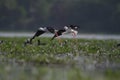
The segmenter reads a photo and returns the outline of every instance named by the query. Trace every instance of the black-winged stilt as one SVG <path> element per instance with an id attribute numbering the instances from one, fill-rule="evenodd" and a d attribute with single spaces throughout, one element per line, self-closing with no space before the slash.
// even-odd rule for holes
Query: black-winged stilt
<path id="1" fill-rule="evenodd" d="M 52 40 L 57 37 L 67 33 L 72 33 L 74 38 L 76 36 L 78 32 L 77 29 L 79 27 L 72 25 L 68 26 L 66 26 L 62 29 L 55 32 L 54 35 L 51 40 Z"/>
<path id="2" fill-rule="evenodd" d="M 0 44 L 4 43 L 3 42 L 3 40 L 0 40 Z"/>
<path id="3" fill-rule="evenodd" d="M 57 37 L 62 35 L 66 33 L 72 33 L 74 37 L 75 36 L 76 36 L 78 32 L 77 29 L 79 27 L 72 25 L 68 26 L 65 26 L 63 29 L 57 30 L 51 27 L 40 27 L 36 32 L 32 38 L 29 39 L 24 43 L 27 44 L 29 43 L 32 44 L 32 40 L 36 37 L 37 37 L 43 34 L 48 31 L 49 32 L 54 34 L 54 36 L 50 39 L 52 40 Z"/>
<path id="4" fill-rule="evenodd" d="M 120 47 L 120 43 L 119 44 L 118 42 L 117 47 Z"/>

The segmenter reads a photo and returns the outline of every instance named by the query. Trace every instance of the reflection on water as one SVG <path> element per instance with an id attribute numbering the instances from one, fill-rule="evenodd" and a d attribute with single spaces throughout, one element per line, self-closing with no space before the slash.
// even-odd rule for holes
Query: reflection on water
<path id="1" fill-rule="evenodd" d="M 15 59 L 0 59 L 0 80 L 75 80 L 73 79 L 78 80 L 113 80 L 115 78 L 118 80 L 120 79 L 119 75 L 120 73 L 120 64 L 114 63 L 110 63 L 108 58 L 106 58 L 102 56 L 99 56 L 102 58 L 102 62 L 100 62 L 98 61 L 100 60 L 95 58 L 99 55 L 87 55 L 81 54 L 78 56 L 74 56 L 74 55 L 70 53 L 65 53 L 67 54 L 56 54 L 56 57 L 60 59 L 61 58 L 71 58 L 70 63 L 68 60 L 69 64 L 41 64 L 37 63 L 37 64 L 27 62 L 27 63 L 21 60 L 22 61 L 18 61 Z M 72 60 L 76 63 L 74 65 L 70 64 Z"/>

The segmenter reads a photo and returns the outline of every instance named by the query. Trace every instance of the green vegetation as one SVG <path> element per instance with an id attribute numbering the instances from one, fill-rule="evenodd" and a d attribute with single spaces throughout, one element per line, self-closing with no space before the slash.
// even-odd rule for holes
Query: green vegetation
<path id="1" fill-rule="evenodd" d="M 0 40 L 3 40 L 3 43 L 0 44 L 0 79 L 5 80 L 11 79 L 12 80 L 74 80 L 72 79 L 79 80 L 112 80 L 114 79 L 119 80 L 120 78 L 119 76 L 120 72 L 120 48 L 115 45 L 120 42 L 119 40 L 94 40 L 76 39 L 63 39 L 59 40 L 55 39 L 54 41 L 50 41 L 49 42 L 50 38 L 44 38 L 46 37 L 38 38 L 43 42 L 47 44 L 43 45 L 38 45 L 37 43 L 37 39 L 35 39 L 33 44 L 24 45 L 24 41 L 28 38 L 7 38 L 1 37 Z"/>

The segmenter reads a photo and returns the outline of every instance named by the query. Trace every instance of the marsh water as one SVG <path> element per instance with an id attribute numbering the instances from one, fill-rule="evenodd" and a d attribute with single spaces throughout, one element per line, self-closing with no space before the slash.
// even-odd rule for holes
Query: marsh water
<path id="1" fill-rule="evenodd" d="M 119 75 L 120 71 L 120 63 L 116 61 L 116 62 L 109 60 L 107 55 L 102 55 L 95 53 L 97 54 L 86 54 L 83 52 L 78 52 L 80 53 L 75 56 L 71 53 L 59 54 L 56 55 L 56 59 L 57 58 L 65 59 L 68 58 L 74 61 L 76 63 L 72 64 L 41 64 L 37 65 L 33 63 L 26 63 L 23 61 L 18 61 L 15 59 L 7 60 L 0 59 L 0 79 L 3 80 L 40 80 L 77 80 L 115 80 L 113 79 L 118 80 L 120 79 Z M 103 39 L 101 40 L 108 39 L 113 39 L 120 40 L 120 35 L 111 35 L 93 34 L 80 34 L 75 38 L 88 39 Z M 14 33 L 12 32 L 8 33 L 4 32 L 0 32 L 0 37 L 29 37 L 33 36 L 34 33 Z M 73 38 L 73 36 L 69 34 L 61 36 L 63 38 Z M 45 34 L 41 36 L 44 37 L 50 37 L 54 35 L 52 34 Z M 116 58 L 120 58 L 119 56 L 116 56 Z M 5 72 L 3 75 L 2 72 Z"/>
<path id="2" fill-rule="evenodd" d="M 15 59 L 11 59 L 7 60 L 0 59 L 0 79 L 3 80 L 37 80 L 74 80 L 72 79 L 79 80 L 118 80 L 120 79 L 119 75 L 120 71 L 120 63 L 112 62 L 109 61 L 105 55 L 103 56 L 99 56 L 102 58 L 96 59 L 98 55 L 83 55 L 85 54 L 81 52 L 80 55 L 78 55 L 74 56 L 73 54 L 69 53 L 61 54 L 57 54 L 55 57 L 64 59 L 69 57 L 70 58 L 76 63 L 74 64 L 41 64 L 27 63 L 21 60 L 22 61 L 18 61 Z"/>
<path id="3" fill-rule="evenodd" d="M 89 39 L 120 39 L 120 35 L 110 34 L 78 34 L 75 38 Z M 24 32 L 0 32 L 0 36 L 3 37 L 30 37 L 34 35 L 34 32 L 26 32 L 28 33 Z M 66 34 L 59 37 L 66 38 L 72 38 L 74 37 L 70 34 Z M 40 36 L 43 37 L 52 37 L 53 35 L 54 34 L 46 33 Z"/>

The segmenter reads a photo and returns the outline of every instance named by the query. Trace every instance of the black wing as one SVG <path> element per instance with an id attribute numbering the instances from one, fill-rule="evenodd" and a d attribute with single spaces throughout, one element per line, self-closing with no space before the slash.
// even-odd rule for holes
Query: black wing
<path id="1" fill-rule="evenodd" d="M 32 43 L 32 41 L 34 38 L 39 36 L 46 32 L 46 31 L 41 30 L 37 30 L 33 37 L 30 39 L 30 43 Z"/>
<path id="2" fill-rule="evenodd" d="M 47 27 L 47 30 L 52 33 L 55 33 L 55 29 L 51 27 Z"/>
<path id="3" fill-rule="evenodd" d="M 33 36 L 38 37 L 40 35 L 41 35 L 47 31 L 39 30 L 35 33 L 35 35 Z"/>
<path id="4" fill-rule="evenodd" d="M 63 34 L 62 33 L 66 31 L 67 30 L 57 30 L 59 31 L 55 32 L 55 34 L 52 38 L 51 40 L 55 39 L 54 38 L 59 36 Z"/>
<path id="5" fill-rule="evenodd" d="M 75 25 L 70 25 L 70 28 L 75 30 L 76 29 L 79 27 Z"/>

